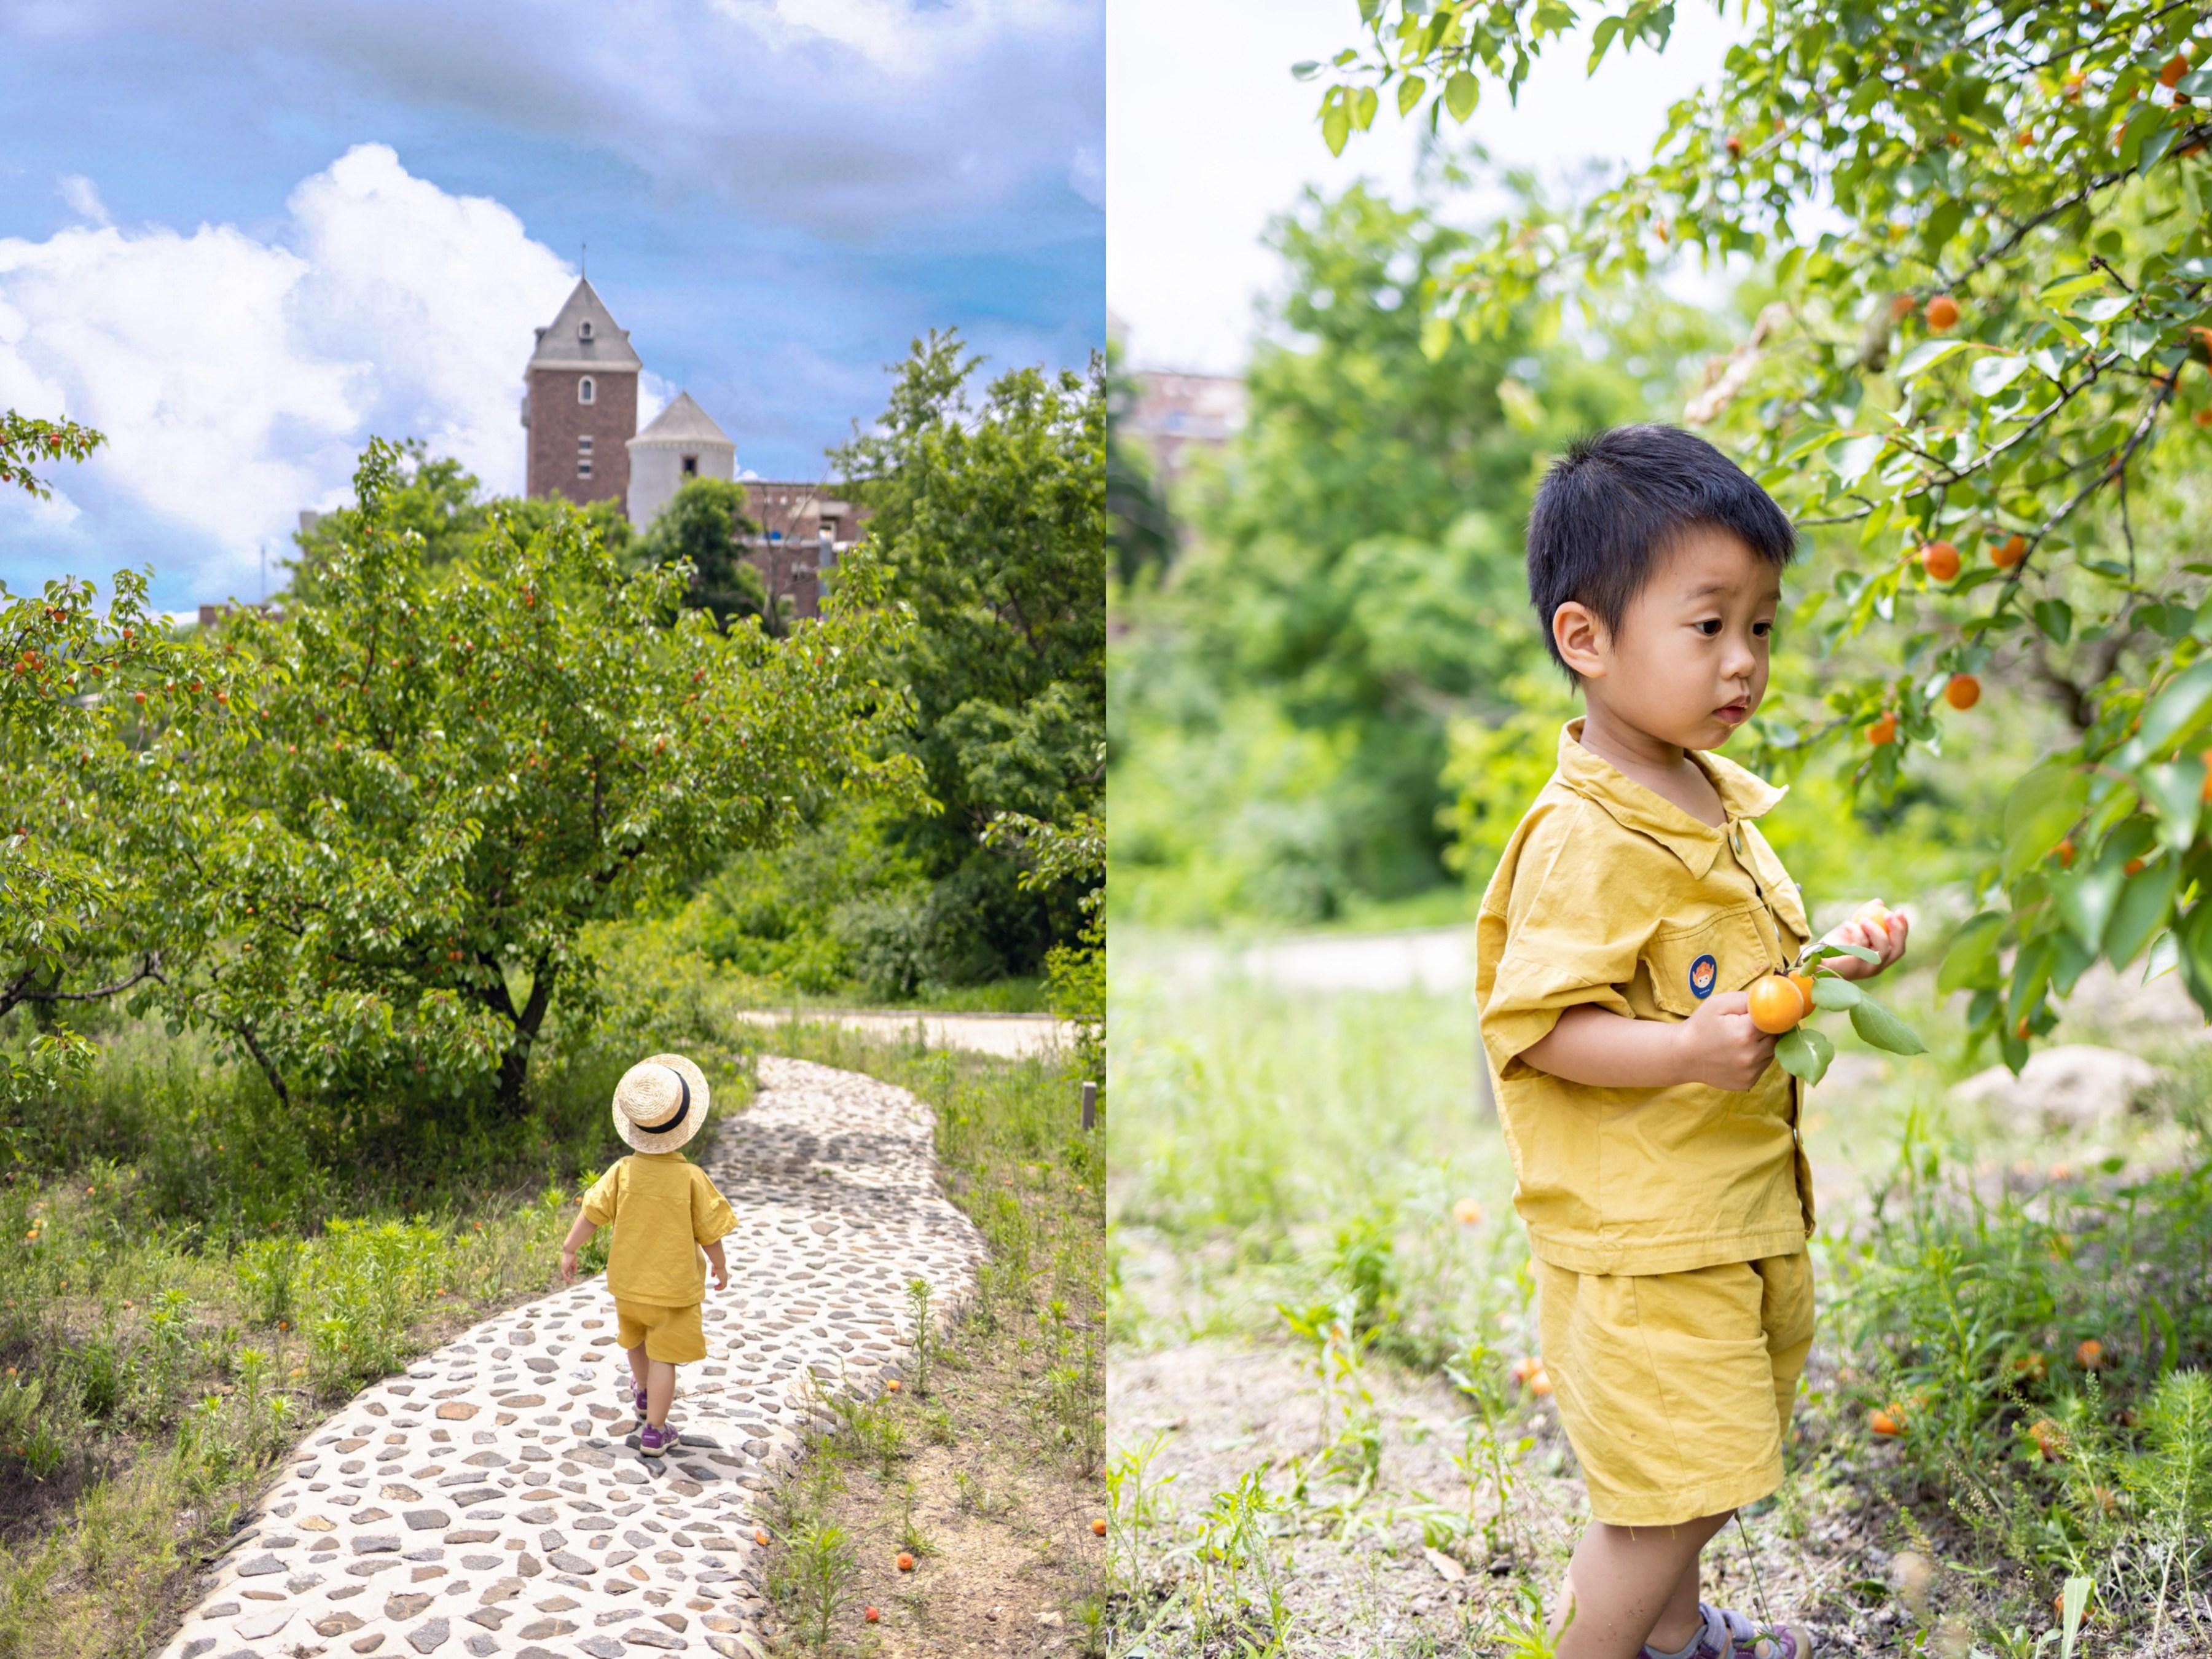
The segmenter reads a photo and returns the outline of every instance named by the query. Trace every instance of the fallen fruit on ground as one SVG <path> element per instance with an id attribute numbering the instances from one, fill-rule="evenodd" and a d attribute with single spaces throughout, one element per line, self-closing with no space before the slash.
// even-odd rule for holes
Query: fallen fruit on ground
<path id="1" fill-rule="evenodd" d="M 2104 1364 L 2105 1354 L 2103 1346 L 2098 1339 L 2092 1338 L 2085 1340 L 2076 1346 L 2076 1358 L 2084 1368 L 2095 1369 Z"/>
<path id="2" fill-rule="evenodd" d="M 1531 1393 L 1539 1397 L 1549 1397 L 1553 1392 L 1553 1385 L 1546 1370 L 1540 1365 L 1529 1380 L 1528 1386 Z"/>
<path id="3" fill-rule="evenodd" d="M 2047 1418 L 2038 1419 L 2029 1426 L 2028 1434 L 2036 1444 L 2044 1462 L 2060 1461 L 2064 1455 L 2064 1437 L 2057 1425 Z"/>
<path id="4" fill-rule="evenodd" d="M 872 1624 L 879 1621 L 880 1615 L 878 1608 L 873 1606 L 868 1606 L 864 1608 L 864 1618 L 866 1622 Z"/>
<path id="5" fill-rule="evenodd" d="M 1978 678 L 1972 674 L 1960 673 L 1954 675 L 1947 684 L 1944 695 L 1947 702 L 1955 709 L 1962 711 L 1972 708 L 1978 702 L 1981 693 Z"/>
<path id="6" fill-rule="evenodd" d="M 1094 1535 L 1104 1536 L 1108 1529 L 1108 1522 L 1103 1518 L 1094 1518 L 1090 1524 Z"/>
<path id="7" fill-rule="evenodd" d="M 1956 545 L 1948 540 L 1936 540 L 1924 544 L 1919 550 L 1920 561 L 1923 569 L 1933 580 L 1947 582 L 1956 577 L 1960 572 L 1961 562 Z"/>
<path id="8" fill-rule="evenodd" d="M 886 1386 L 887 1390 L 893 1393 L 901 1391 L 902 1385 L 900 1380 L 894 1378 L 887 1380 Z"/>
<path id="9" fill-rule="evenodd" d="M 910 1553 L 902 1552 L 897 1555 L 896 1564 L 898 1571 L 903 1572 L 911 1571 L 915 1565 L 915 1558 Z"/>
<path id="10" fill-rule="evenodd" d="M 1773 974 L 1755 981 L 1748 992 L 1749 1012 L 1753 1024 L 1761 1032 L 1778 1036 L 1799 1025 L 1808 1012 L 1804 1000 L 1796 985 L 1786 975 Z"/>
<path id="11" fill-rule="evenodd" d="M 757 1528 L 754 1534 L 755 1544 L 764 1547 L 769 1543 L 769 1536 L 765 1530 Z"/>
<path id="12" fill-rule="evenodd" d="M 1453 1213 L 1455 1220 L 1462 1226 L 1478 1224 L 1483 1220 L 1485 1212 L 1482 1206 L 1478 1200 L 1470 1196 L 1462 1198 L 1455 1203 Z"/>
<path id="13" fill-rule="evenodd" d="M 1871 1432 L 1877 1437 L 1893 1437 L 1902 1433 L 1902 1409 L 1893 1405 L 1889 1409 L 1877 1408 L 1869 1413 L 1869 1426 Z"/>
<path id="14" fill-rule="evenodd" d="M 1541 1361 L 1534 1357 L 1524 1356 L 1515 1361 L 1510 1369 L 1510 1378 L 1516 1383 L 1527 1383 L 1542 1367 Z"/>

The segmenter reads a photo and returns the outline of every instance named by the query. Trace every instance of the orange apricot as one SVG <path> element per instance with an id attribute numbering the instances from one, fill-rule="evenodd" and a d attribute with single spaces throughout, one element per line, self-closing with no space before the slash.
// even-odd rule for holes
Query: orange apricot
<path id="1" fill-rule="evenodd" d="M 1956 301 L 1948 294 L 1939 294 L 1930 299 L 1924 308 L 1924 315 L 1929 327 L 1939 331 L 1947 331 L 1957 323 L 1960 311 Z"/>
<path id="2" fill-rule="evenodd" d="M 1792 1030 L 1802 1021 L 1808 1011 L 1804 998 L 1795 983 L 1787 976 L 1774 973 L 1754 982 L 1748 992 L 1749 1012 L 1753 1024 L 1761 1032 L 1777 1036 Z"/>
<path id="3" fill-rule="evenodd" d="M 1885 712 L 1866 728 L 1867 739 L 1874 746 L 1883 746 L 1894 742 L 1897 732 L 1897 723 L 1893 713 Z"/>
<path id="4" fill-rule="evenodd" d="M 1946 583 L 1956 577 L 1960 568 L 1960 558 L 1955 544 L 1947 540 L 1936 540 L 1924 544 L 1919 550 L 1919 559 L 1923 569 L 1931 580 Z"/>
<path id="5" fill-rule="evenodd" d="M 2024 560 L 2027 551 L 2027 544 L 2024 536 L 2014 533 L 2003 542 L 1992 549 L 1990 557 L 1996 568 L 2007 569 L 2015 567 Z"/>
<path id="6" fill-rule="evenodd" d="M 1972 674 L 1959 673 L 1952 676 L 1946 686 L 1944 694 L 1946 700 L 1954 709 L 1963 711 L 1972 708 L 1978 702 L 1981 692 L 1978 679 Z"/>

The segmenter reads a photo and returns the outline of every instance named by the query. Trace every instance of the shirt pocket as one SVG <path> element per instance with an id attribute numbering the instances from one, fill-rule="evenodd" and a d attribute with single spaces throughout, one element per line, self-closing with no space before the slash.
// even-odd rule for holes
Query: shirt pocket
<path id="1" fill-rule="evenodd" d="M 1665 1012 L 1686 1019 L 1715 993 L 1743 990 L 1759 977 L 1775 970 L 1765 943 L 1747 906 L 1723 912 L 1702 922 L 1661 932 L 1648 941 L 1641 963 L 1649 977 L 1654 1002 Z"/>

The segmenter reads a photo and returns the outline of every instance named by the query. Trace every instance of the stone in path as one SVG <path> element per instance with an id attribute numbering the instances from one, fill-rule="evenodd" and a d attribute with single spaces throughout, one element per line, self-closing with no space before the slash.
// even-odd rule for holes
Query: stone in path
<path id="1" fill-rule="evenodd" d="M 972 1293 L 983 1247 L 971 1224 L 938 1190 L 929 1109 L 905 1091 L 864 1076 L 794 1060 L 763 1056 L 759 1092 L 744 1113 L 723 1121 L 702 1161 L 735 1210 L 738 1227 L 724 1240 L 730 1288 L 706 1296 L 707 1360 L 678 1369 L 678 1450 L 654 1461 L 636 1453 L 630 1377 L 604 1284 L 597 1278 L 487 1321 L 392 1377 L 371 1386 L 303 1442 L 226 1553 L 160 1659 L 336 1659 L 510 1655 L 555 1659 L 668 1652 L 750 1659 L 760 1654 L 763 1496 L 795 1460 L 811 1378 L 823 1393 L 873 1394 L 911 1355 L 910 1279 L 929 1282 L 933 1318 L 951 1318 Z"/>

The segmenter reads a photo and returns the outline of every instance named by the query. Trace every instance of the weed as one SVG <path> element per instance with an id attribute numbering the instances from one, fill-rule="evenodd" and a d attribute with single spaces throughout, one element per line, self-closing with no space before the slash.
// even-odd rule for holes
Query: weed
<path id="1" fill-rule="evenodd" d="M 769 1594 L 784 1609 L 801 1634 L 818 1651 L 827 1651 L 834 1627 L 849 1600 L 851 1586 L 858 1569 L 844 1529 L 820 1519 L 809 1519 L 791 1531 L 769 1577 Z"/>

